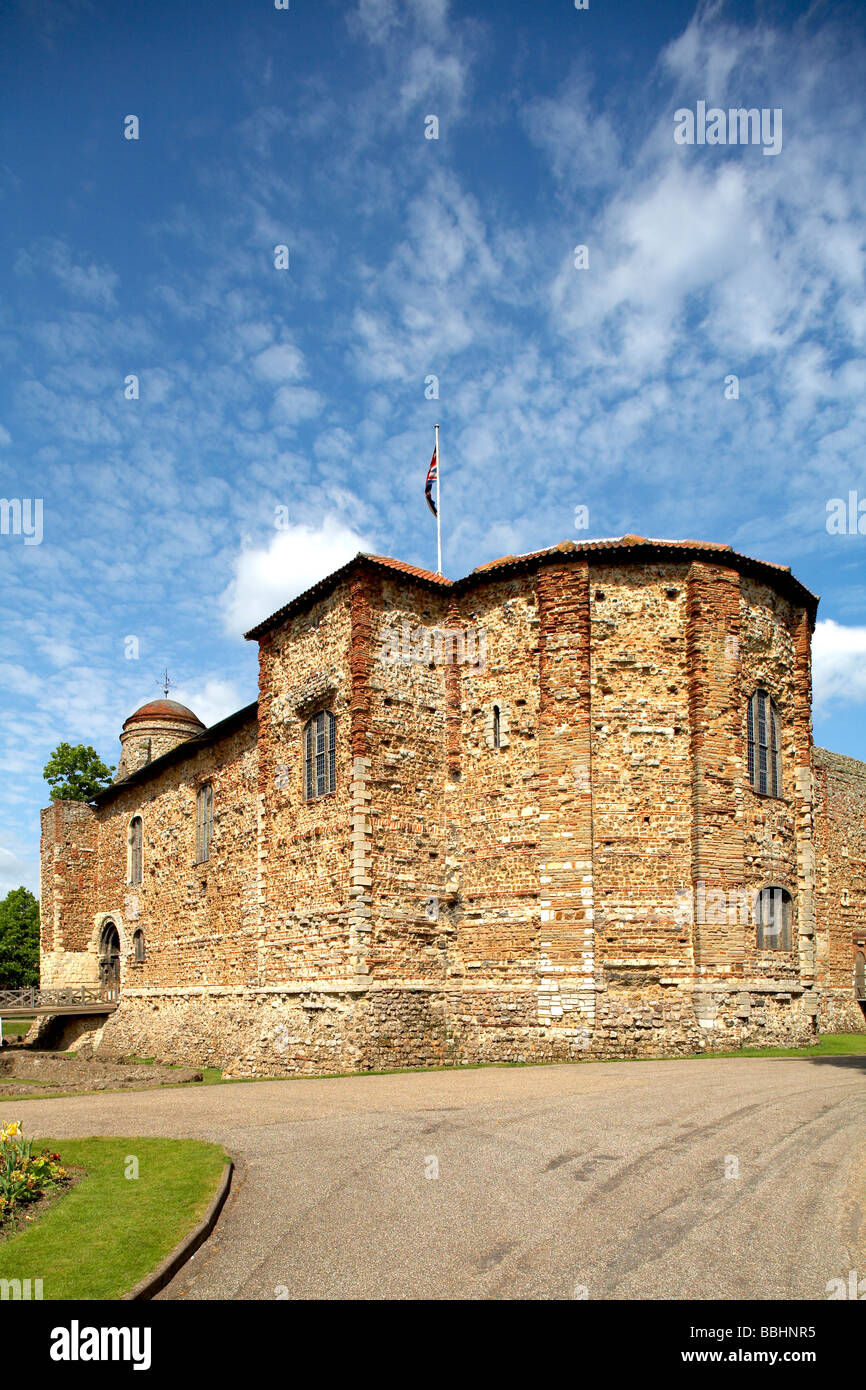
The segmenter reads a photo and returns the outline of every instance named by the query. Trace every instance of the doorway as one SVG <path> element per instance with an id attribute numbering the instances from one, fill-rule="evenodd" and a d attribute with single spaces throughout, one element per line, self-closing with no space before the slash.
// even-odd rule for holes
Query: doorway
<path id="1" fill-rule="evenodd" d="M 103 926 L 100 937 L 99 958 L 99 981 L 101 998 L 108 1002 L 115 1002 L 120 996 L 120 940 L 118 931 L 114 922 L 108 921 Z"/>

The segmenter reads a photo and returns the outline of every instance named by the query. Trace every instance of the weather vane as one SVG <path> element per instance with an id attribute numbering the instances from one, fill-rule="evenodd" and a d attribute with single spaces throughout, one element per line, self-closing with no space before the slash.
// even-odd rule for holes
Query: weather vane
<path id="1" fill-rule="evenodd" d="M 162 685 L 166 697 L 168 697 L 169 691 L 176 683 L 170 680 L 167 669 L 166 667 L 158 684 Z"/>

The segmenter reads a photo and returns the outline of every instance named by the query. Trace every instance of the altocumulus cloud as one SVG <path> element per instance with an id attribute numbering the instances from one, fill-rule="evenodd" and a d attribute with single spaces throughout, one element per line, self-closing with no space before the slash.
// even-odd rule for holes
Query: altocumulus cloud
<path id="1" fill-rule="evenodd" d="M 227 631 L 233 635 L 244 632 L 352 558 L 358 552 L 374 549 L 372 542 L 332 515 L 326 515 L 320 525 L 293 524 L 277 531 L 265 547 L 245 546 L 235 560 L 233 578 L 222 598 L 223 619 Z"/>

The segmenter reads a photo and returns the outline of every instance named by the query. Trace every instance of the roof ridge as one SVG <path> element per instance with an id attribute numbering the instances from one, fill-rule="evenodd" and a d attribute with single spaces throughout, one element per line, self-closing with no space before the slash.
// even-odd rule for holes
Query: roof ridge
<path id="1" fill-rule="evenodd" d="M 620 551 L 631 553 L 642 550 L 664 554 L 681 554 L 684 559 L 697 554 L 716 555 L 730 561 L 736 569 L 742 566 L 760 573 L 774 572 L 788 578 L 799 600 L 809 611 L 813 622 L 819 599 L 792 574 L 790 567 L 743 554 L 726 543 L 710 541 L 654 539 L 628 533 L 622 537 L 581 541 L 567 539 L 553 546 L 517 555 L 503 556 L 480 565 L 461 578 L 452 581 L 443 575 L 390 557 L 360 551 L 342 566 L 317 582 L 247 631 L 244 636 L 249 640 L 258 639 L 289 615 L 320 596 L 324 597 L 360 562 L 419 579 L 430 585 L 462 592 L 478 580 L 497 572 L 528 567 L 534 562 L 561 555 L 599 554 Z"/>

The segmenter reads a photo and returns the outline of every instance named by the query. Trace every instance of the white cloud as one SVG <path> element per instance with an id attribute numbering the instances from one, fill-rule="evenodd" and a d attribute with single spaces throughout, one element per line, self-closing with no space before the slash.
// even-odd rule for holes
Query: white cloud
<path id="1" fill-rule="evenodd" d="M 42 694 L 42 680 L 32 672 L 17 664 L 0 662 L 0 688 L 12 693 L 28 696 L 35 696 Z"/>
<path id="2" fill-rule="evenodd" d="M 245 547 L 234 563 L 234 578 L 222 598 L 225 628 L 232 634 L 242 633 L 344 564 L 360 551 L 369 551 L 376 548 L 369 539 L 357 533 L 336 517 L 328 514 L 318 526 L 296 524 L 277 532 L 266 547 Z"/>
<path id="3" fill-rule="evenodd" d="M 621 158 L 620 144 L 612 123 L 605 114 L 593 114 L 590 101 L 591 79 L 579 70 L 572 76 L 559 97 L 534 99 L 524 109 L 524 120 L 531 138 L 547 155 L 556 178 L 571 185 L 604 184 L 617 180 Z"/>
<path id="4" fill-rule="evenodd" d="M 319 413 L 323 400 L 320 393 L 312 389 L 292 386 L 281 386 L 276 394 L 272 410 L 272 417 L 276 422 L 293 425 L 313 417 Z"/>
<path id="5" fill-rule="evenodd" d="M 303 354 L 293 345 L 286 342 L 270 346 L 258 354 L 253 363 L 254 371 L 266 380 L 272 382 L 280 382 L 290 380 L 296 380 L 305 374 Z"/>
<path id="6" fill-rule="evenodd" d="M 852 702 L 866 702 L 866 626 L 844 626 L 830 619 L 817 622 L 813 640 L 813 681 L 815 706 L 821 706 L 832 700 Z"/>
<path id="7" fill-rule="evenodd" d="M 47 269 L 71 296 L 95 303 L 104 308 L 112 307 L 115 303 L 115 290 L 119 282 L 117 274 L 108 267 L 91 264 L 78 264 L 74 261 L 69 247 L 62 239 L 44 237 L 37 240 L 29 251 L 21 251 L 15 262 L 15 271 L 20 274 L 42 274 Z"/>
<path id="8" fill-rule="evenodd" d="M 255 694 L 243 694 L 235 682 L 219 678 L 208 678 L 203 683 L 180 687 L 170 692 L 170 698 L 185 705 L 194 712 L 206 727 L 210 727 L 251 702 Z"/>

